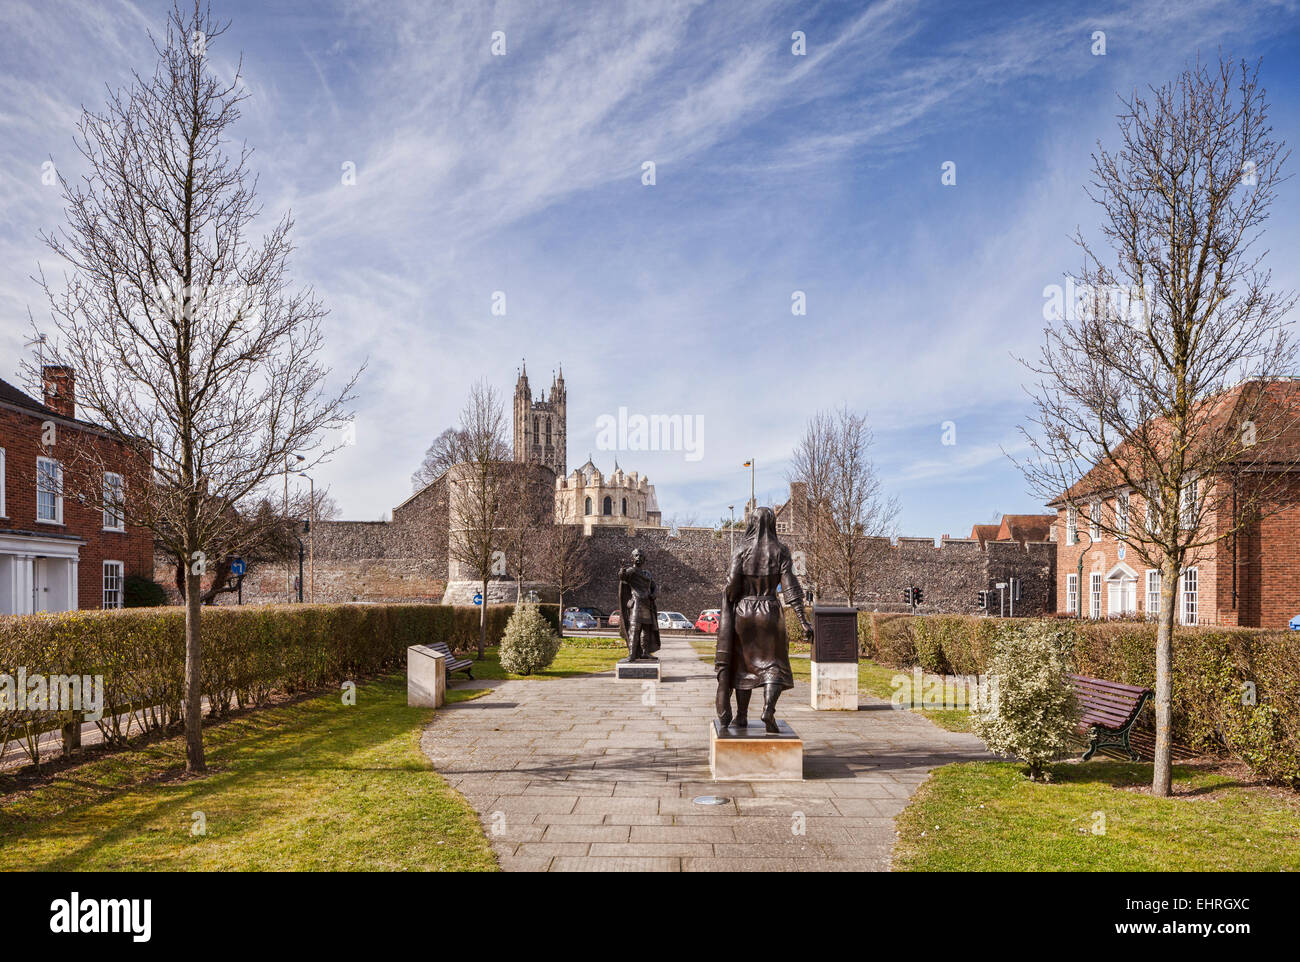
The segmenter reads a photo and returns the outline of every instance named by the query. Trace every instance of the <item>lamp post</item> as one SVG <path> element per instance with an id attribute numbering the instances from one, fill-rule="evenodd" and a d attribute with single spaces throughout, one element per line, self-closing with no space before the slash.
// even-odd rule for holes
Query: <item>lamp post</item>
<path id="1" fill-rule="evenodd" d="M 315 518 L 314 479 L 304 472 L 299 472 L 301 476 L 307 479 L 310 487 L 308 516 L 307 521 L 308 525 L 309 585 L 309 601 L 314 604 L 314 524 Z"/>
<path id="2" fill-rule="evenodd" d="M 305 461 L 305 457 L 296 453 L 291 455 L 287 452 L 284 459 L 283 516 L 286 523 L 289 519 L 288 506 L 288 488 L 289 460 L 291 456 L 299 462 Z M 286 567 L 286 591 L 292 596 L 292 561 L 290 558 Z M 300 570 L 299 598 L 301 602 L 301 572 Z"/>
<path id="3" fill-rule="evenodd" d="M 1093 546 L 1094 542 L 1089 532 L 1088 537 L 1088 544 L 1086 548 L 1081 548 L 1078 559 L 1076 580 L 1077 590 L 1076 620 L 1081 620 L 1083 616 L 1083 581 L 1082 581 L 1084 558 L 1087 550 Z M 1076 525 L 1076 540 L 1082 532 L 1078 530 Z"/>
<path id="4" fill-rule="evenodd" d="M 734 523 L 735 519 L 734 510 L 734 505 L 729 505 L 729 509 L 731 517 L 731 521 L 729 529 L 730 544 L 729 549 L 729 557 L 734 554 L 734 532 L 735 528 Z"/>

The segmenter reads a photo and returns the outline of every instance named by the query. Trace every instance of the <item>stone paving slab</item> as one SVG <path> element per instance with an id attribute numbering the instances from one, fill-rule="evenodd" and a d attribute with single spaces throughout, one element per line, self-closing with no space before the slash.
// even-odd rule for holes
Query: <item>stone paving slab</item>
<path id="1" fill-rule="evenodd" d="M 502 869 L 515 871 L 888 871 L 895 834 L 893 819 L 932 769 L 950 762 L 991 758 L 974 736 L 944 731 L 915 713 L 890 710 L 887 702 L 862 695 L 859 712 L 813 712 L 804 682 L 782 696 L 778 713 L 805 741 L 804 782 L 711 782 L 708 764 L 708 735 L 715 685 L 712 671 L 684 638 L 667 638 L 660 653 L 663 682 L 616 683 L 611 672 L 568 679 L 495 683 L 493 694 L 439 709 L 422 736 L 421 747 L 437 769 L 477 810 Z M 692 801 L 697 795 L 724 795 L 728 803 L 705 807 Z M 756 693 L 751 712 L 761 711 L 761 693 Z"/>

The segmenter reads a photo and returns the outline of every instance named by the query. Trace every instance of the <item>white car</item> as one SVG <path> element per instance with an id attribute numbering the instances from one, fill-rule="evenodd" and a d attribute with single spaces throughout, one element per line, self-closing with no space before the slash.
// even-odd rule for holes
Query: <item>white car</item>
<path id="1" fill-rule="evenodd" d="M 693 630 L 694 626 L 682 613 L 673 611 L 665 611 L 658 614 L 658 627 L 661 629 L 680 630 Z"/>

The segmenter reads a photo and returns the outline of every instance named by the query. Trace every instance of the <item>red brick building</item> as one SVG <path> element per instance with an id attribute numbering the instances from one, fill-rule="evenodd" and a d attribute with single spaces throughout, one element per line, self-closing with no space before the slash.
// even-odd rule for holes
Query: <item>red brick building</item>
<path id="1" fill-rule="evenodd" d="M 1300 409 L 1300 381 L 1284 380 L 1267 383 L 1269 403 L 1286 412 L 1287 431 L 1235 481 L 1224 477 L 1198 479 L 1195 494 L 1214 507 L 1205 523 L 1220 532 L 1232 530 L 1233 504 L 1247 499 L 1233 497 L 1232 485 L 1244 486 L 1268 471 L 1279 486 L 1270 499 L 1270 510 L 1258 521 L 1199 550 L 1184 573 L 1178 594 L 1178 623 L 1286 629 L 1290 619 L 1300 614 Z M 1142 559 L 1133 544 L 1139 542 L 1147 504 L 1140 492 L 1106 487 L 1101 469 L 1096 468 L 1049 506 L 1056 508 L 1057 612 L 1076 615 L 1081 604 L 1084 617 L 1155 617 L 1161 588 L 1161 573 Z M 1215 400 L 1224 423 L 1236 424 L 1240 387 Z M 1127 527 L 1133 534 L 1130 539 L 1102 531 L 1102 527 Z"/>
<path id="2" fill-rule="evenodd" d="M 135 473 L 129 469 L 135 456 L 92 424 L 75 419 L 75 393 L 72 373 L 64 367 L 45 367 L 43 404 L 0 379 L 0 615 L 122 606 L 124 578 L 133 574 L 152 576 L 152 535 L 145 530 L 125 523 L 122 511 L 92 507 L 77 500 L 64 480 L 64 467 L 75 445 L 87 444 L 107 466 L 103 479 L 106 503 L 131 496 L 123 479 Z"/>

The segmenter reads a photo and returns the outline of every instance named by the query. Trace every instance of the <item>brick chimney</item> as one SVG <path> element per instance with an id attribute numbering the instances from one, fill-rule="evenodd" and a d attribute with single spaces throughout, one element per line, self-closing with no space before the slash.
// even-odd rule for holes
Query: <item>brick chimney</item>
<path id="1" fill-rule="evenodd" d="M 75 417 L 75 379 L 73 370 L 69 367 L 51 365 L 42 367 L 42 374 L 44 394 L 44 404 L 61 415 L 70 418 Z"/>

